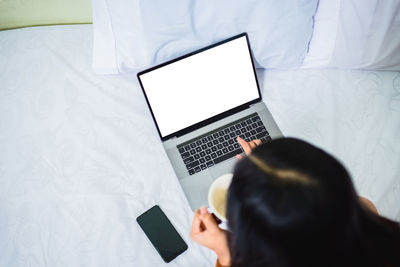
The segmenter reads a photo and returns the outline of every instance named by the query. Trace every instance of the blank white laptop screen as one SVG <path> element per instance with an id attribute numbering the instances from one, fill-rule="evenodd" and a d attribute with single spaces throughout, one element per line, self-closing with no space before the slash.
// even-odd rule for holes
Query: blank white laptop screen
<path id="1" fill-rule="evenodd" d="M 148 72 L 141 74 L 140 79 L 162 137 L 166 136 L 226 111 L 251 101 L 260 97 L 252 64 L 251 57 L 245 36 L 236 39 Z"/>

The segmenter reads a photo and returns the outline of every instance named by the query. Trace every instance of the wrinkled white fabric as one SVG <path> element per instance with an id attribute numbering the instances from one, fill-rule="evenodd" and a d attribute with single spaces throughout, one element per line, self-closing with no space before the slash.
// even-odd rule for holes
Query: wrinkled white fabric
<path id="1" fill-rule="evenodd" d="M 190 241 L 189 235 L 192 213 L 162 146 L 147 106 L 134 74 L 98 76 L 91 69 L 92 25 L 87 25 L 40 27 L 0 32 L 0 165 L 0 266 L 130 266 L 215 266 L 215 254 Z M 264 100 L 285 135 L 303 138 L 323 148 L 337 156 L 351 172 L 358 192 L 372 200 L 381 214 L 400 221 L 400 108 L 400 74 L 395 72 L 314 70 L 297 71 L 268 71 L 259 73 Z M 167 265 L 162 260 L 137 224 L 136 217 L 155 204 L 159 204 L 189 246 L 189 250 Z"/>

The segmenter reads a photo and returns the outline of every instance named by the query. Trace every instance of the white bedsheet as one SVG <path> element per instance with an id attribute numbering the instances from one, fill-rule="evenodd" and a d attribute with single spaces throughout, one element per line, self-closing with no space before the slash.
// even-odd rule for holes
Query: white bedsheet
<path id="1" fill-rule="evenodd" d="M 216 255 L 190 241 L 189 235 L 192 213 L 161 145 L 157 133 L 134 74 L 119 76 L 96 76 L 91 69 L 92 25 L 87 25 L 30 28 L 0 32 L 0 266 L 163 266 L 163 262 L 136 223 L 136 217 L 155 204 L 160 205 L 189 246 L 188 250 L 168 266 L 213 266 Z M 285 72 L 259 72 L 265 101 L 285 135 L 301 137 L 324 148 L 339 157 L 350 170 L 359 193 L 370 198 L 382 214 L 400 221 L 400 74 L 395 72 L 341 71 L 330 70 L 304 70 Z"/>

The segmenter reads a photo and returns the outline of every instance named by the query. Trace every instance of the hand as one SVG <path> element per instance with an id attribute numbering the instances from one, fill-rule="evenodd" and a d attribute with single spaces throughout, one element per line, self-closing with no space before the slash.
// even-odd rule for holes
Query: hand
<path id="1" fill-rule="evenodd" d="M 262 143 L 261 140 L 258 139 L 247 142 L 243 139 L 239 137 L 237 137 L 237 140 L 240 145 L 244 151 L 246 155 L 249 155 L 254 148 Z M 237 159 L 241 159 L 244 157 L 238 154 L 236 157 Z"/>
<path id="2" fill-rule="evenodd" d="M 228 266 L 230 265 L 230 254 L 229 250 L 226 236 L 226 232 L 218 227 L 217 223 L 211 213 L 209 213 L 205 207 L 201 207 L 201 209 L 196 211 L 193 219 L 192 226 L 190 233 L 191 239 L 197 243 L 206 247 L 212 250 L 217 254 L 220 264 Z"/>

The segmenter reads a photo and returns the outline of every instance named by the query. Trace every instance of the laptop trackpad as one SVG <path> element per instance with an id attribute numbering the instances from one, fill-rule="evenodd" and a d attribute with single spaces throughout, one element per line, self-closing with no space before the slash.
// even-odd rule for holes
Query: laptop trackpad
<path id="1" fill-rule="evenodd" d="M 213 181 L 220 176 L 229 173 L 233 173 L 233 168 L 237 161 L 238 160 L 234 158 L 230 158 L 232 159 L 227 160 L 208 169 L 204 170 L 197 174 L 180 179 L 180 183 L 192 209 L 193 210 L 200 208 L 202 206 L 208 206 L 208 190 Z"/>
<path id="2" fill-rule="evenodd" d="M 202 206 L 208 206 L 208 190 L 213 180 L 210 175 L 208 170 L 204 170 L 196 175 L 189 176 L 179 180 L 192 209 L 193 210 L 198 209 Z"/>
<path id="3" fill-rule="evenodd" d="M 228 173 L 233 173 L 235 164 L 236 164 L 238 160 L 234 157 L 231 158 L 212 167 L 209 171 L 210 171 L 210 175 L 212 176 L 213 180 L 217 179 L 219 177 Z"/>

